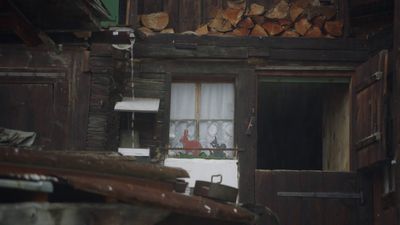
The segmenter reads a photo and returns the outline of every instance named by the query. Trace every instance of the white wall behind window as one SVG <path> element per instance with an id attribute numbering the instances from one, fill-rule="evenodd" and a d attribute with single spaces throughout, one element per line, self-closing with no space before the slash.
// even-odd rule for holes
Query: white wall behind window
<path id="1" fill-rule="evenodd" d="M 176 167 L 184 169 L 189 173 L 190 177 L 185 181 L 189 182 L 189 187 L 194 187 L 196 180 L 211 181 L 211 175 L 222 174 L 223 178 L 222 184 L 238 188 L 238 173 L 237 160 L 224 160 L 190 159 L 167 158 L 164 163 L 165 166 Z"/>

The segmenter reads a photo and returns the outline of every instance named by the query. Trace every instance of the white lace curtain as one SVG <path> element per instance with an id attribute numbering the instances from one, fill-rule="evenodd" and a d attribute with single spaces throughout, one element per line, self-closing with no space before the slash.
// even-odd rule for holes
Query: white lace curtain
<path id="1" fill-rule="evenodd" d="M 180 148 L 185 147 L 180 140 L 184 134 L 184 130 L 188 130 L 188 140 L 196 140 L 200 143 L 202 148 L 233 148 L 234 142 L 234 126 L 233 122 L 234 118 L 234 85 L 230 83 L 173 83 L 171 88 L 170 137 L 170 144 L 172 148 Z M 218 155 L 224 158 L 232 156 L 232 152 L 225 151 L 223 155 Z M 207 151 L 203 151 L 207 154 L 211 153 Z M 200 94 L 196 97 L 196 92 Z M 199 107 L 196 109 L 196 104 Z"/>

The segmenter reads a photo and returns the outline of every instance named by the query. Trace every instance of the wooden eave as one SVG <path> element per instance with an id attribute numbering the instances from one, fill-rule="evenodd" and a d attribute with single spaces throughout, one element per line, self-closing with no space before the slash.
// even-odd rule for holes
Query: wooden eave
<path id="1" fill-rule="evenodd" d="M 289 61 L 344 62 L 361 62 L 367 59 L 371 50 L 367 40 L 353 39 L 329 39 L 325 38 L 321 39 L 301 38 L 269 37 L 264 38 L 254 37 L 229 37 L 207 36 L 184 35 L 170 34 L 163 34 L 149 37 L 145 39 L 137 41 L 134 48 L 135 57 L 140 58 L 189 59 L 187 58 L 197 59 L 237 59 L 246 60 L 252 58 L 261 58 L 271 60 Z"/>

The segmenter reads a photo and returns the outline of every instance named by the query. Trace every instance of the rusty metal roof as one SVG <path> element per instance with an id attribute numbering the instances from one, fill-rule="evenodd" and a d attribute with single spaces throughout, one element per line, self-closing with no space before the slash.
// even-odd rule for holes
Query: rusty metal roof
<path id="1" fill-rule="evenodd" d="M 114 157 L 92 153 L 85 153 L 53 151 L 37 151 L 14 148 L 0 148 L 0 176 L 15 176 L 17 174 L 36 174 L 40 176 L 49 176 L 58 178 L 50 181 L 60 184 L 67 185 L 78 190 L 118 200 L 120 202 L 128 203 L 134 205 L 143 205 L 158 208 L 166 209 L 171 212 L 183 215 L 212 219 L 236 223 L 253 224 L 257 218 L 255 214 L 245 209 L 232 204 L 226 204 L 209 199 L 196 196 L 189 196 L 175 192 L 174 185 L 177 181 L 177 178 L 188 177 L 187 171 L 177 168 L 169 168 L 163 166 L 124 160 L 124 158 Z"/>

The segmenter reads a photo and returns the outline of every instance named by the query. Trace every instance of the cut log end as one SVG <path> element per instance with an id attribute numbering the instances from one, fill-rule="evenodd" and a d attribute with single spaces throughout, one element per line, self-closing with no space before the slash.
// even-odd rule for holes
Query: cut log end
<path id="1" fill-rule="evenodd" d="M 246 1 L 244 0 L 228 0 L 227 3 L 228 8 L 233 9 L 240 9 L 244 10 L 246 7 Z"/>
<path id="2" fill-rule="evenodd" d="M 154 31 L 153 31 L 150 29 L 146 27 L 141 27 L 137 29 L 138 36 L 142 38 L 145 38 L 151 36 L 155 34 Z"/>
<path id="3" fill-rule="evenodd" d="M 268 35 L 266 31 L 265 31 L 263 27 L 257 24 L 258 25 L 255 25 L 250 34 L 250 36 L 265 37 L 269 36 Z"/>
<path id="4" fill-rule="evenodd" d="M 304 36 L 306 37 L 315 38 L 319 38 L 323 36 L 321 31 L 320 28 L 317 27 L 313 27 L 309 29 Z"/>
<path id="5" fill-rule="evenodd" d="M 225 10 L 224 10 L 222 14 L 223 18 L 227 20 L 234 26 L 236 26 L 241 20 L 244 13 L 244 10 L 242 9 L 235 9 L 229 8 Z"/>
<path id="6" fill-rule="evenodd" d="M 262 25 L 262 26 L 264 29 L 269 35 L 270 36 L 275 36 L 283 32 L 284 30 L 281 25 L 278 24 L 273 22 L 267 22 Z"/>
<path id="7" fill-rule="evenodd" d="M 159 33 L 170 34 L 174 34 L 175 32 L 173 28 L 167 28 L 163 30 Z"/>
<path id="8" fill-rule="evenodd" d="M 339 21 L 327 21 L 324 26 L 326 33 L 332 36 L 339 37 L 343 35 L 343 22 Z"/>
<path id="9" fill-rule="evenodd" d="M 257 16 L 262 15 L 265 11 L 265 7 L 256 3 L 252 3 L 250 6 L 249 13 L 248 11 L 248 16 Z"/>
<path id="10" fill-rule="evenodd" d="M 296 5 L 292 5 L 290 9 L 289 16 L 290 14 L 290 18 L 294 23 L 300 15 L 304 12 L 304 8 L 302 8 Z"/>
<path id="11" fill-rule="evenodd" d="M 269 18 L 270 19 L 282 19 L 287 17 L 289 12 L 289 5 L 286 0 L 281 0 L 280 2 L 271 9 L 265 13 L 265 17 Z"/>
<path id="12" fill-rule="evenodd" d="M 288 30 L 286 31 L 280 36 L 285 37 L 299 37 L 299 34 L 294 31 Z"/>
<path id="13" fill-rule="evenodd" d="M 312 25 L 311 24 L 306 18 L 303 18 L 301 19 L 297 22 L 295 24 L 295 29 L 297 33 L 303 36 L 305 35 L 307 31 L 311 28 Z"/>
<path id="14" fill-rule="evenodd" d="M 195 30 L 195 33 L 200 36 L 205 35 L 207 35 L 209 33 L 208 26 L 206 25 L 202 25 L 204 26 L 201 26 Z"/>
<path id="15" fill-rule="evenodd" d="M 222 32 L 227 32 L 232 30 L 232 26 L 230 22 L 228 20 L 221 18 L 217 17 L 210 21 L 209 26 L 213 31 Z"/>
<path id="16" fill-rule="evenodd" d="M 245 28 L 250 29 L 254 27 L 254 24 L 251 18 L 249 17 L 245 17 L 244 19 L 240 21 L 237 25 L 238 28 Z"/>
<path id="17" fill-rule="evenodd" d="M 164 29 L 168 26 L 169 21 L 169 17 L 168 13 L 163 12 L 159 12 L 157 13 L 153 13 L 141 16 L 141 21 L 143 25 L 144 26 L 148 28 L 156 31 L 160 31 Z"/>
<path id="18" fill-rule="evenodd" d="M 231 35 L 238 36 L 248 36 L 250 32 L 249 29 L 248 29 L 244 27 L 242 28 L 238 28 L 234 29 L 231 33 L 233 34 Z"/>

